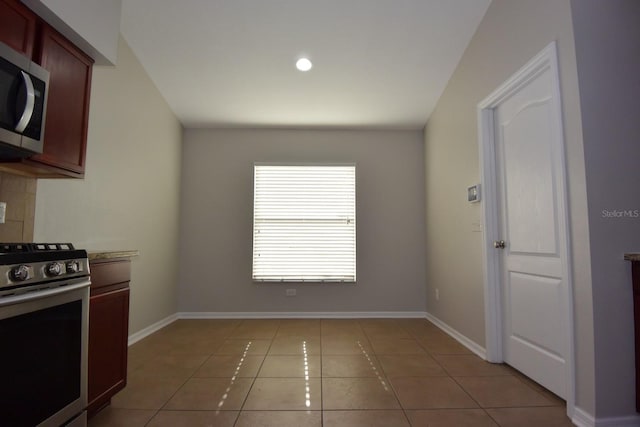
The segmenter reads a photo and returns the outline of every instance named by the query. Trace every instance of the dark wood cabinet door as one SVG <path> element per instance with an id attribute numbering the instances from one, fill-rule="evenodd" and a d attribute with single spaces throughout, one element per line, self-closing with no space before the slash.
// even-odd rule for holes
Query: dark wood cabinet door
<path id="1" fill-rule="evenodd" d="M 636 412 L 640 412 L 640 261 L 632 261 L 632 280 L 634 304 L 634 331 L 635 345 L 636 389 Z"/>
<path id="2" fill-rule="evenodd" d="M 15 50 L 30 58 L 32 57 L 36 28 L 37 16 L 29 9 L 23 5 L 17 0 L 0 0 L 0 40 Z"/>
<path id="3" fill-rule="evenodd" d="M 39 56 L 36 62 L 50 72 L 50 79 L 43 153 L 32 157 L 31 160 L 68 171 L 70 175 L 82 176 L 84 172 L 92 69 L 93 60 L 81 51 L 65 38 L 46 24 L 42 24 Z"/>
<path id="4" fill-rule="evenodd" d="M 88 408 L 89 416 L 91 416 L 108 403 L 113 395 L 126 386 L 127 370 L 127 353 L 129 297 L 128 281 L 126 287 L 95 295 L 90 298 L 89 316 L 88 397 L 89 404 Z"/>

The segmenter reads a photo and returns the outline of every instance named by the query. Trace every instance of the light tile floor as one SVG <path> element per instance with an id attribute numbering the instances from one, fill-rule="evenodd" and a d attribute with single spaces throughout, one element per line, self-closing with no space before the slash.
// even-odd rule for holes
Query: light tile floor
<path id="1" fill-rule="evenodd" d="M 112 403 L 88 422 L 90 427 L 114 426 L 229 427 L 404 427 L 408 426 L 451 427 L 558 427 L 571 426 L 562 400 L 508 366 L 490 364 L 482 360 L 426 320 L 420 319 L 302 319 L 270 320 L 180 320 L 129 347 L 129 374 L 127 387 L 113 398 Z"/>

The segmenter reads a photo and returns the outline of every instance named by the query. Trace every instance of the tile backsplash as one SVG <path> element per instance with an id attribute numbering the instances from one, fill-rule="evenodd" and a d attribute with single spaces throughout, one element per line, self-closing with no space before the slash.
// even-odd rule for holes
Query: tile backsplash
<path id="1" fill-rule="evenodd" d="M 37 183 L 36 179 L 11 174 L 4 172 L 0 172 L 0 202 L 7 202 L 5 223 L 0 225 L 0 242 L 32 242 L 33 240 L 35 209 L 35 203 Z"/>

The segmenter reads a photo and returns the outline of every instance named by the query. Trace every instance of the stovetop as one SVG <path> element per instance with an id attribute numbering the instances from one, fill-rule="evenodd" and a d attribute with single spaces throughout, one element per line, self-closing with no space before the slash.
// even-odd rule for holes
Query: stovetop
<path id="1" fill-rule="evenodd" d="M 75 249 L 71 243 L 0 243 L 0 292 L 4 289 L 10 289 L 51 282 L 59 282 L 65 280 L 89 275 L 89 267 L 87 254 L 85 250 Z"/>
<path id="2" fill-rule="evenodd" d="M 85 250 L 81 250 L 75 249 L 71 243 L 0 243 L 0 265 L 6 265 L 33 262 L 58 261 L 69 260 L 79 258 L 86 258 L 87 254 Z"/>
<path id="3" fill-rule="evenodd" d="M 32 252 L 47 251 L 56 251 L 73 250 L 74 248 L 71 243 L 0 243 L 0 253 Z"/>

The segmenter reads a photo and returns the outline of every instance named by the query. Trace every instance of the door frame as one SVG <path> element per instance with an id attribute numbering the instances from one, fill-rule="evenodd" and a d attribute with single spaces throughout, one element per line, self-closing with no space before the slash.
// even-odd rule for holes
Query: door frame
<path id="1" fill-rule="evenodd" d="M 567 337 L 564 350 L 566 369 L 566 393 L 567 413 L 572 419 L 575 405 L 575 337 L 571 257 L 570 256 L 570 237 L 568 207 L 565 150 L 556 42 L 553 41 L 480 103 L 477 107 L 481 184 L 484 200 L 482 204 L 483 216 L 483 255 L 484 277 L 486 355 L 488 361 L 498 363 L 504 361 L 503 352 L 503 340 L 502 285 L 500 254 L 493 246 L 493 241 L 500 239 L 499 209 L 497 193 L 496 158 L 494 124 L 494 109 L 515 92 L 549 68 L 551 72 L 554 114 L 559 118 L 555 131 L 561 144 L 553 150 L 554 162 L 561 172 L 556 178 L 560 182 L 558 198 L 558 221 L 562 223 L 565 232 L 560 238 L 559 250 L 566 261 L 563 265 L 563 273 L 566 280 L 566 306 L 562 307 L 566 327 L 565 336 Z"/>

